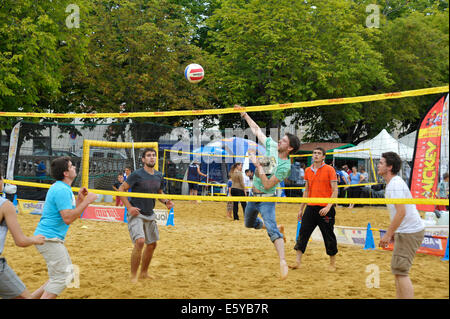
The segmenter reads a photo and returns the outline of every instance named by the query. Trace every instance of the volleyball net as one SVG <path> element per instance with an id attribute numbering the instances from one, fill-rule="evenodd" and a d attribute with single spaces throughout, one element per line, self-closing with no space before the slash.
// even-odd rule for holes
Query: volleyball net
<path id="1" fill-rule="evenodd" d="M 18 198 L 44 199 L 46 191 L 54 181 L 50 174 L 50 164 L 53 159 L 62 156 L 70 156 L 73 163 L 77 168 L 78 176 L 72 185 L 75 192 L 84 185 L 95 193 L 105 195 L 150 198 L 170 198 L 176 200 L 192 200 L 186 191 L 188 183 L 196 183 L 205 191 L 196 200 L 215 201 L 248 201 L 248 198 L 210 195 L 225 195 L 231 165 L 239 162 L 243 164 L 243 175 L 247 169 L 254 172 L 254 167 L 249 159 L 249 150 L 255 150 L 258 156 L 265 156 L 265 146 L 260 144 L 244 122 L 244 128 L 230 131 L 202 127 L 202 122 L 198 120 L 191 121 L 193 126 L 174 127 L 157 123 L 155 117 L 194 116 L 201 119 L 205 116 L 220 115 L 222 120 L 233 113 L 270 111 L 319 106 L 334 106 L 344 104 L 370 102 L 448 92 L 449 86 L 442 87 L 358 97 L 236 108 L 161 112 L 65 114 L 45 113 L 0 112 L 0 117 L 16 119 L 18 123 L 2 131 L 0 147 L 1 156 L 0 169 L 8 184 L 16 185 Z M 401 177 L 408 181 L 415 154 L 414 147 L 417 136 L 406 136 L 402 138 L 395 138 L 383 130 L 367 148 L 359 145 L 335 145 L 327 149 L 326 162 L 339 170 L 351 170 L 354 166 L 360 174 L 363 168 L 367 177 L 359 181 L 338 185 L 338 189 L 345 189 L 337 199 L 323 198 L 303 198 L 298 191 L 305 189 L 298 174 L 299 168 L 311 166 L 311 148 L 290 156 L 291 170 L 289 177 L 277 187 L 277 202 L 298 203 L 313 203 L 362 204 L 376 205 L 393 204 L 448 205 L 448 200 L 439 199 L 435 193 L 427 198 L 399 199 L 384 199 L 383 182 L 377 174 L 376 167 L 380 158 L 379 154 L 389 143 L 396 143 L 398 152 L 402 159 Z M 163 173 L 165 180 L 165 194 L 118 193 L 112 189 L 118 178 L 128 168 L 132 171 L 142 167 L 141 154 L 142 148 L 151 146 L 158 152 L 157 169 Z M 198 161 L 202 172 L 208 176 L 204 180 L 192 181 L 187 179 L 187 170 L 194 160 Z M 294 128 L 289 127 L 266 129 L 266 133 L 276 141 L 286 133 L 296 133 Z M 358 197 L 349 197 L 347 190 L 360 187 Z M 252 201 L 274 201 L 274 198 L 254 197 Z M 13 165 L 9 164 L 12 153 L 14 157 Z M 199 136 L 194 135 L 198 124 Z M 18 133 L 14 136 L 17 125 Z"/>

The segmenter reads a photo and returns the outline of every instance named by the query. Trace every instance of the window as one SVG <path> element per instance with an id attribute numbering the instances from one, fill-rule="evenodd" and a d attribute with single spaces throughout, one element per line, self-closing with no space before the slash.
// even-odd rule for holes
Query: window
<path id="1" fill-rule="evenodd" d="M 33 138 L 33 153 L 41 152 L 46 151 L 47 155 L 49 154 L 49 146 L 51 143 L 50 137 L 37 137 Z"/>

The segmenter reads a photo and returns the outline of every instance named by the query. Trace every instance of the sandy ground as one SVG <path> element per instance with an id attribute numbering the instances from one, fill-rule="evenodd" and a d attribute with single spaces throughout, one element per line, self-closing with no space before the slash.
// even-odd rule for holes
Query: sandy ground
<path id="1" fill-rule="evenodd" d="M 328 259 L 322 242 L 311 241 L 304 256 L 302 269 L 290 271 L 287 280 L 279 281 L 279 262 L 273 245 L 270 241 L 265 230 L 248 229 L 244 227 L 241 208 L 239 221 L 232 221 L 226 218 L 226 202 L 208 202 L 196 203 L 177 201 L 175 208 L 175 226 L 159 226 L 160 238 L 150 269 L 153 279 L 142 280 L 132 285 L 129 280 L 130 258 L 132 247 L 126 224 L 122 223 L 78 220 L 71 225 L 65 242 L 73 263 L 79 270 L 79 287 L 67 288 L 59 297 L 68 299 L 77 298 L 121 299 L 136 298 L 193 299 L 323 299 L 333 298 L 342 299 L 362 299 L 395 298 L 394 278 L 390 271 L 391 251 L 372 251 L 353 246 L 338 245 L 337 270 L 331 273 L 327 271 Z M 449 299 L 449 263 L 436 256 L 417 254 L 410 274 L 415 290 L 415 296 L 420 299 L 437 298 Z M 12 238 L 8 233 L 4 254 L 9 264 L 17 273 L 31 292 L 48 280 L 45 261 L 35 247 L 21 248 L 14 246 Z M 389 223 L 388 211 L 383 207 L 362 207 L 351 210 L 347 208 L 337 208 L 336 225 L 366 227 L 369 221 L 372 227 L 386 229 Z M 277 204 L 277 222 L 285 225 L 287 238 L 286 253 L 288 264 L 295 260 L 294 242 L 297 224 L 298 204 Z M 32 235 L 40 216 L 19 213 L 18 218 L 25 234 Z M 365 271 L 374 264 L 379 270 L 379 287 L 369 288 L 366 283 L 371 273 Z M 375 233 L 375 243 L 380 237 Z M 159 202 L 156 208 L 163 208 Z"/>

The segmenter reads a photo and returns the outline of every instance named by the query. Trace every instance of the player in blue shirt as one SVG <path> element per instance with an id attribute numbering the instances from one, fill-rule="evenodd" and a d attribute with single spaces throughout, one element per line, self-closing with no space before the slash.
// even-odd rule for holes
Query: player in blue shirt
<path id="1" fill-rule="evenodd" d="M 41 299 L 54 299 L 65 289 L 67 284 L 71 282 L 73 277 L 73 268 L 71 260 L 67 250 L 64 245 L 64 241 L 70 224 L 80 217 L 88 205 L 95 201 L 97 195 L 93 193 L 89 193 L 85 187 L 81 187 L 76 200 L 71 189 L 71 186 L 77 175 L 76 168 L 72 163 L 69 157 L 61 157 L 52 161 L 51 166 L 51 176 L 57 180 L 48 191 L 44 205 L 42 216 L 33 235 L 43 235 L 45 238 L 45 243 L 41 246 L 36 246 L 38 250 L 44 258 L 47 264 L 49 276 L 49 280 L 41 287 L 44 291 Z"/>

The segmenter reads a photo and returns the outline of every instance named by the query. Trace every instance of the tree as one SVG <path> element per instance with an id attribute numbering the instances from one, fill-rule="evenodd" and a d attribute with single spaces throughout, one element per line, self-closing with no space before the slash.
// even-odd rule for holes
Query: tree
<path id="1" fill-rule="evenodd" d="M 194 62 L 201 64 L 207 69 L 213 64 L 205 53 L 197 47 L 189 43 L 192 33 L 179 6 L 168 1 L 157 1 L 145 0 L 133 1 L 121 0 L 109 2 L 97 1 L 91 14 L 90 23 L 93 31 L 90 37 L 88 69 L 87 74 L 81 81 L 83 88 L 83 98 L 82 103 L 84 112 L 134 112 L 179 110 L 211 107 L 211 101 L 215 99 L 212 91 L 208 89 L 208 84 L 202 83 L 193 86 L 183 78 L 184 67 L 188 64 Z M 166 131 L 132 129 L 134 141 L 156 140 Z M 167 125 L 180 125 L 186 118 L 156 118 L 152 120 Z M 124 123 L 137 123 L 149 120 L 137 118 L 120 120 Z M 113 138 L 122 134 L 117 128 L 110 130 Z"/>
<path id="2" fill-rule="evenodd" d="M 189 27 L 193 30 L 193 34 L 189 42 L 203 49 L 207 48 L 208 39 L 207 34 L 210 29 L 208 25 L 205 24 L 205 21 L 214 14 L 214 11 L 220 7 L 220 0 L 211 0 L 207 1 L 201 0 L 171 0 L 168 2 L 174 3 L 180 6 L 186 19 L 187 19 Z"/>
<path id="3" fill-rule="evenodd" d="M 69 109 L 65 103 L 56 103 L 62 94 L 61 88 L 72 72 L 83 67 L 83 58 L 86 53 L 86 41 L 84 25 L 79 28 L 69 28 L 67 22 L 70 12 L 65 12 L 71 1 L 39 1 L 23 0 L 13 1 L 7 0 L 1 3 L 0 10 L 0 110 L 5 111 L 40 112 L 46 110 L 63 113 Z M 20 119 L 8 117 L 0 117 L 0 129 L 5 129 L 8 139 L 12 126 Z M 81 16 L 85 13 L 88 1 L 80 0 L 76 4 Z M 22 131 L 22 136 L 26 139 L 39 135 L 38 131 Z"/>
<path id="4" fill-rule="evenodd" d="M 264 1 L 260 0 L 240 1 L 224 0 L 221 6 L 207 22 L 210 27 L 211 47 L 210 52 L 214 52 L 221 64 L 217 91 L 224 106 L 232 106 L 235 102 L 245 106 L 295 102 L 326 98 L 354 96 L 376 93 L 387 89 L 393 84 L 383 64 L 382 55 L 374 49 L 373 44 L 381 31 L 365 28 L 365 7 L 348 1 Z M 364 115 L 373 113 L 370 105 L 351 104 L 346 106 L 290 110 L 284 112 L 260 113 L 253 115 L 261 127 L 280 127 L 284 115 L 293 115 L 296 123 L 310 127 L 305 138 L 311 140 L 331 140 L 336 139 L 347 142 L 354 142 L 369 135 L 374 122 L 383 122 L 379 117 L 364 118 Z M 238 122 L 236 116 L 228 121 L 222 117 L 223 124 L 228 125 Z"/>
<path id="5" fill-rule="evenodd" d="M 384 64 L 389 71 L 395 83 L 393 90 L 398 91 L 448 85 L 449 71 L 449 54 L 448 9 L 444 11 L 436 10 L 432 13 L 414 12 L 407 16 L 390 21 L 385 25 L 378 48 L 383 54 Z M 392 112 L 396 120 L 401 123 L 406 134 L 417 129 L 420 120 L 429 108 L 438 98 L 434 95 L 403 99 L 390 103 Z"/>

